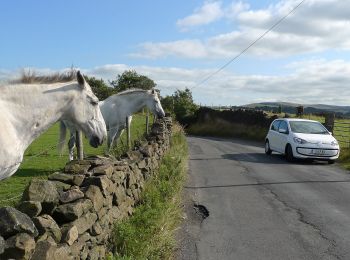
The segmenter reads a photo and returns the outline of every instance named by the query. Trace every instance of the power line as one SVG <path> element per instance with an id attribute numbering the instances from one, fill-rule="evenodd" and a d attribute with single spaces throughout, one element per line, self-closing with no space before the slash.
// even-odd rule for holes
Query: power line
<path id="1" fill-rule="evenodd" d="M 244 49 L 238 54 L 231 59 L 217 70 L 209 75 L 190 89 L 192 90 L 202 84 L 209 80 L 212 77 L 221 71 L 238 58 L 249 49 L 256 43 L 260 40 L 277 26 L 284 20 L 292 13 L 302 4 L 307 0 L 303 0 L 298 4 L 297 4 L 293 9 L 280 19 L 267 30 L 255 40 L 251 43 Z"/>

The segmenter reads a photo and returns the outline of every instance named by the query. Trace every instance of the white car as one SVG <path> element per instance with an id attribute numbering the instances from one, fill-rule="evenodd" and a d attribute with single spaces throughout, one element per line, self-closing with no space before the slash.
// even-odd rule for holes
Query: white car
<path id="1" fill-rule="evenodd" d="M 285 155 L 288 161 L 292 161 L 296 158 L 306 159 L 327 160 L 331 165 L 339 156 L 340 148 L 338 142 L 326 128 L 322 124 L 317 121 L 301 119 L 281 118 L 282 119 L 277 119 L 272 122 L 265 140 L 265 153 L 269 155 L 274 151 Z"/>

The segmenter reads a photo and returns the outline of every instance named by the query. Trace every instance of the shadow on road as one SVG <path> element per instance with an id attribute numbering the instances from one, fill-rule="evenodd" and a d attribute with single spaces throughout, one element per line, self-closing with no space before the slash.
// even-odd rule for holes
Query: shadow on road
<path id="1" fill-rule="evenodd" d="M 262 153 L 242 153 L 238 154 L 224 154 L 220 156 L 222 157 L 212 157 L 204 158 L 206 157 L 196 158 L 191 158 L 188 160 L 193 161 L 204 161 L 227 160 L 234 160 L 236 161 L 247 162 L 265 164 L 270 164 L 301 165 L 327 165 L 329 164 L 325 161 L 310 160 L 295 160 L 297 161 L 291 163 L 286 161 L 286 160 L 284 156 L 279 154 L 275 154 L 268 156 Z"/>
<path id="2" fill-rule="evenodd" d="M 309 183 L 313 184 L 332 183 L 350 183 L 350 180 L 333 180 L 335 181 L 329 180 L 312 180 L 308 181 L 296 181 L 276 182 L 270 182 L 258 183 L 240 184 L 220 185 L 197 186 L 186 186 L 183 188 L 190 189 L 201 189 L 220 188 L 224 188 L 241 187 L 260 186 L 272 185 L 276 185 L 295 184 L 302 184 Z"/>
<path id="3" fill-rule="evenodd" d="M 220 137 L 202 136 L 196 136 L 188 135 L 188 137 L 197 139 L 201 139 L 217 141 L 229 142 L 241 145 L 246 145 L 258 147 L 264 148 L 264 141 L 256 141 L 248 139 L 236 138 L 228 138 Z"/>
<path id="4" fill-rule="evenodd" d="M 286 161 L 285 157 L 283 155 L 279 154 L 275 154 L 268 156 L 266 154 L 262 153 L 242 153 L 238 154 L 224 154 L 221 156 L 223 160 L 224 159 L 233 160 L 238 161 L 255 163 L 270 164 L 285 164 L 312 165 L 320 165 L 327 164 L 328 166 L 328 163 L 324 161 L 310 160 L 311 159 L 305 160 L 295 160 L 297 161 L 291 163 Z"/>

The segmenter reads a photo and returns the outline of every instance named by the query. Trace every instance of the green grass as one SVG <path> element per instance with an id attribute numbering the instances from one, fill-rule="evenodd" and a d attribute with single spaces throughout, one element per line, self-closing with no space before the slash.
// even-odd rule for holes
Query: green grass
<path id="1" fill-rule="evenodd" d="M 7 179 L 0 182 L 0 206 L 12 206 L 17 202 L 25 187 L 33 178 L 47 178 L 48 175 L 56 171 L 60 171 L 68 161 L 68 152 L 67 148 L 64 149 L 64 153 L 60 157 L 57 146 L 59 135 L 59 125 L 57 123 L 32 143 L 25 152 L 24 160 L 19 169 L 14 175 Z M 138 114 L 133 117 L 131 128 L 131 139 L 132 143 L 136 140 L 142 139 L 145 129 L 145 116 Z M 97 154 L 102 155 L 107 153 L 106 143 L 98 148 L 93 148 L 88 144 L 88 140 L 84 140 L 84 151 L 85 155 L 92 155 Z M 124 132 L 117 147 L 113 152 L 115 155 L 119 155 L 126 151 L 126 135 Z"/>
<path id="2" fill-rule="evenodd" d="M 343 148 L 345 149 L 341 149 L 340 156 L 338 160 L 341 163 L 342 167 L 346 169 L 346 170 L 350 170 L 350 149 L 348 148 Z"/>
<path id="3" fill-rule="evenodd" d="M 155 259 L 172 259 L 175 244 L 174 234 L 181 220 L 181 194 L 187 168 L 187 145 L 183 131 L 179 130 L 173 134 L 171 141 L 171 148 L 167 153 L 161 162 L 158 174 L 154 176 L 146 183 L 145 188 L 142 194 L 141 204 L 135 210 L 134 214 L 129 218 L 121 222 L 116 224 L 113 236 L 114 244 L 117 248 L 115 256 L 109 256 L 109 259 L 116 259 L 120 260 L 125 259 Z"/>

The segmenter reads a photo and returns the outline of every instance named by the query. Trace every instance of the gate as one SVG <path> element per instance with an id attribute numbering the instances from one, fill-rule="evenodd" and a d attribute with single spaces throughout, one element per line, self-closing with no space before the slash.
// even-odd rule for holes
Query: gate
<path id="1" fill-rule="evenodd" d="M 348 120 L 335 120 L 334 122 L 333 131 L 332 131 L 334 136 L 342 147 L 349 148 L 350 146 L 350 121 Z"/>
<path id="2" fill-rule="evenodd" d="M 335 114 L 331 113 L 333 114 L 327 114 L 325 117 L 325 122 L 324 124 L 326 128 L 330 131 L 337 140 L 342 148 L 350 148 L 350 120 L 348 119 L 335 119 Z"/>

